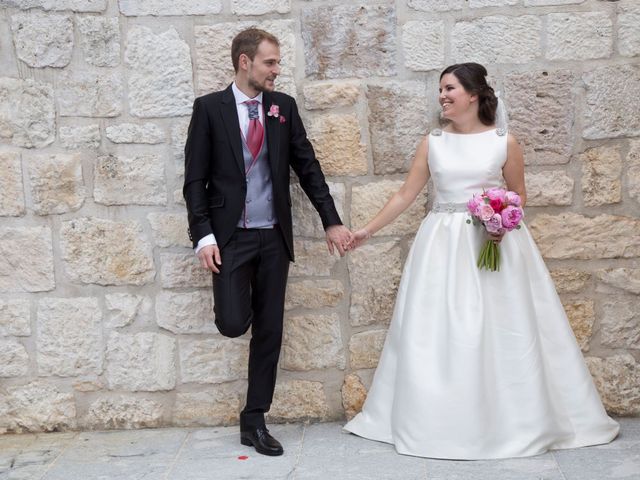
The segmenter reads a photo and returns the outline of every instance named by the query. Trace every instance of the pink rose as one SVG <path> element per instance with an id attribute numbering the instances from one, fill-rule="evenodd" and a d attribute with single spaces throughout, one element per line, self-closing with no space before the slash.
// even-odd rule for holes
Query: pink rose
<path id="1" fill-rule="evenodd" d="M 507 205 L 515 206 L 516 207 L 520 207 L 521 205 L 521 200 L 520 196 L 516 193 L 511 191 L 507 191 L 505 195 L 505 201 Z"/>
<path id="2" fill-rule="evenodd" d="M 512 230 L 517 227 L 522 218 L 522 211 L 519 207 L 511 206 L 507 206 L 501 213 L 502 226 L 508 230 Z"/>
<path id="3" fill-rule="evenodd" d="M 482 196 L 477 194 L 474 194 L 472 198 L 467 202 L 467 207 L 470 213 L 475 216 L 479 216 L 478 214 L 478 210 L 480 206 L 485 204 Z"/>
<path id="4" fill-rule="evenodd" d="M 267 114 L 268 116 L 279 117 L 279 106 L 275 104 L 272 104 L 270 107 L 269 111 Z"/>
<path id="5" fill-rule="evenodd" d="M 477 216 L 479 217 L 482 222 L 486 222 L 490 220 L 495 214 L 495 212 L 491 206 L 486 204 L 483 204 L 478 207 L 477 212 Z"/>
<path id="6" fill-rule="evenodd" d="M 490 205 L 496 213 L 497 212 L 501 212 L 504 207 L 502 200 L 495 198 L 490 200 Z"/>
<path id="7" fill-rule="evenodd" d="M 501 234 L 503 230 L 502 221 L 501 215 L 496 213 L 491 218 L 484 222 L 485 227 L 488 233 L 493 234 Z"/>
<path id="8" fill-rule="evenodd" d="M 505 200 L 506 191 L 504 189 L 500 188 L 491 188 L 487 190 L 486 189 L 485 193 L 487 197 L 491 200 L 499 200 L 502 204 Z"/>

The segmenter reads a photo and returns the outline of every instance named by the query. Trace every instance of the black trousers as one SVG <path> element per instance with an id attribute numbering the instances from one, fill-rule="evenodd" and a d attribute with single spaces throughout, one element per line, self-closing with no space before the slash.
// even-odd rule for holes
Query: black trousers
<path id="1" fill-rule="evenodd" d="M 240 416 L 241 431 L 264 425 L 264 414 L 269 410 L 273 397 L 282 338 L 285 293 L 289 266 L 289 258 L 282 234 L 277 226 L 272 229 L 237 229 L 225 247 L 221 249 L 221 266 L 219 274 L 213 274 L 213 284 L 215 323 L 221 334 L 228 337 L 237 337 L 244 334 L 251 326 L 251 335 L 248 372 L 248 387 L 246 404 Z"/>

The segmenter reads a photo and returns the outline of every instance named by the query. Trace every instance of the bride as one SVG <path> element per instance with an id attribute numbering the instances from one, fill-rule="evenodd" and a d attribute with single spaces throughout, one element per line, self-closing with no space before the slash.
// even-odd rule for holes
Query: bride
<path id="1" fill-rule="evenodd" d="M 526 201 L 523 153 L 515 138 L 505 130 L 506 125 L 496 125 L 496 112 L 502 105 L 486 81 L 487 69 L 476 63 L 462 63 L 445 68 L 440 77 L 439 100 L 446 126 L 429 134 L 419 146 L 404 184 L 369 223 L 351 235 L 351 247 L 357 248 L 406 209 L 432 177 L 436 196 L 432 210 L 423 220 L 406 261 L 386 342 L 363 410 L 343 428 L 368 439 L 391 443 L 400 454 L 449 459 L 488 459 L 536 455 L 551 450 L 606 443 L 615 438 L 620 427 L 605 412 L 546 267 L 526 226 L 492 239 L 499 244 L 501 258 L 500 271 L 479 270 L 476 265 L 478 253 L 487 238 L 481 229 L 467 222 L 466 203 L 473 195 L 493 187 L 506 187 Z"/>

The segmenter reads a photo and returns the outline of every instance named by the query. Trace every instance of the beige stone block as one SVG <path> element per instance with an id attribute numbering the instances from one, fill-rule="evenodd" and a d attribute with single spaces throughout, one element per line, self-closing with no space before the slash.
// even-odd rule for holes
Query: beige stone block
<path id="1" fill-rule="evenodd" d="M 73 25 L 72 18 L 67 15 L 45 13 L 38 10 L 28 10 L 11 16 L 11 28 L 13 35 L 13 41 L 17 57 L 29 66 L 38 68 L 47 67 L 64 67 L 70 63 L 73 47 Z"/>
<path id="2" fill-rule="evenodd" d="M 0 340 L 0 378 L 17 377 L 22 377 L 27 375 L 29 370 L 29 356 L 25 347 L 20 343 L 14 340 Z"/>
<path id="3" fill-rule="evenodd" d="M 52 237 L 51 230 L 47 227 L 20 227 L 16 228 L 0 228 L 0 292 L 37 292 L 53 290 L 55 286 L 53 259 Z"/>
<path id="4" fill-rule="evenodd" d="M 547 45 L 546 58 L 553 60 L 584 60 L 610 57 L 612 53 L 613 43 L 613 27 L 609 12 L 564 13 L 552 13 L 547 16 Z"/>
<path id="5" fill-rule="evenodd" d="M 379 359 L 383 348 L 387 333 L 386 329 L 381 330 L 372 330 L 354 334 L 349 341 L 350 365 L 351 369 L 362 369 L 375 368 L 378 364 Z"/>
<path id="6" fill-rule="evenodd" d="M 341 281 L 330 279 L 324 280 L 306 280 L 295 282 L 289 282 L 287 286 L 287 290 L 285 302 L 285 310 L 290 310 L 296 308 L 311 308 L 334 307 L 338 305 L 343 299 L 345 293 L 344 286 Z"/>
<path id="7" fill-rule="evenodd" d="M 600 67 L 583 74 L 583 80 L 586 87 L 586 103 L 584 111 L 584 128 L 582 134 L 583 138 L 591 140 L 604 138 L 633 137 L 640 135 L 640 116 L 636 114 L 640 109 L 640 65 L 634 63 L 611 66 Z"/>
<path id="8" fill-rule="evenodd" d="M 58 101 L 59 115 L 65 117 L 118 117 L 122 112 L 124 89 L 122 81 L 123 77 L 122 73 L 118 71 L 102 72 L 87 71 L 62 72 L 57 83 L 58 87 L 56 91 Z"/>
<path id="9" fill-rule="evenodd" d="M 601 341 L 603 345 L 614 348 L 640 349 L 640 299 L 636 298 L 627 300 L 623 297 L 617 298 L 608 296 L 609 300 L 603 303 L 603 316 L 601 322 Z"/>
<path id="10" fill-rule="evenodd" d="M 42 83 L 29 79 L 24 80 L 4 77 L 0 79 L 0 138 L 4 142 L 20 147 L 31 148 L 40 148 L 51 144 L 55 139 L 55 124 L 56 112 L 53 88 L 48 84 Z"/>
<path id="11" fill-rule="evenodd" d="M 179 214 L 169 213 L 158 213 L 148 213 L 147 218 L 151 226 L 154 242 L 157 246 L 162 247 L 181 246 L 191 248 L 192 243 L 188 235 L 188 228 L 187 215 L 184 213 Z"/>
<path id="12" fill-rule="evenodd" d="M 637 416 L 640 412 L 640 367 L 631 354 L 621 354 L 605 358 L 587 357 L 586 361 L 606 410 L 611 414 L 625 416 Z"/>
<path id="13" fill-rule="evenodd" d="M 361 81 L 329 81 L 315 82 L 304 85 L 303 90 L 304 102 L 304 106 L 307 110 L 324 109 L 329 109 L 352 106 L 356 104 L 361 93 Z"/>
<path id="14" fill-rule="evenodd" d="M 21 155 L 17 152 L 0 152 L 0 171 L 2 171 L 2 175 L 0 175 L 0 216 L 22 216 L 25 212 L 25 204 L 22 177 Z"/>
<path id="15" fill-rule="evenodd" d="M 267 422 L 286 422 L 319 421 L 326 420 L 329 415 L 329 409 L 325 392 L 322 383 L 303 380 L 290 380 L 277 383 L 275 391 L 274 398 L 271 408 L 267 416 Z"/>
<path id="16" fill-rule="evenodd" d="M 479 8 L 516 5 L 520 3 L 520 0 L 469 0 L 469 8 Z"/>
<path id="17" fill-rule="evenodd" d="M 185 164 L 184 151 L 190 122 L 190 118 L 173 118 L 171 121 L 171 149 L 173 154 L 175 170 L 175 175 L 184 175 Z M 179 195 L 182 201 L 182 190 L 180 190 Z"/>
<path id="18" fill-rule="evenodd" d="M 163 158 L 154 154 L 141 154 L 132 156 L 116 155 L 98 156 L 94 173 L 94 198 L 97 203 L 108 205 L 165 205 L 167 200 L 166 183 Z"/>
<path id="19" fill-rule="evenodd" d="M 583 291 L 585 287 L 590 280 L 592 275 L 588 272 L 580 271 L 570 268 L 565 269 L 551 271 L 550 273 L 558 293 L 577 293 Z"/>
<path id="20" fill-rule="evenodd" d="M 166 335 L 149 332 L 143 332 L 132 334 L 122 334 L 114 330 L 110 335 L 108 340 L 105 354 L 106 362 L 106 377 L 109 389 L 113 390 L 138 391 L 166 391 L 174 389 L 176 384 L 176 343 L 175 339 Z"/>
<path id="21" fill-rule="evenodd" d="M 27 157 L 33 205 L 35 213 L 42 215 L 58 214 L 75 211 L 82 207 L 86 194 L 86 189 L 83 182 L 81 156 L 77 154 L 40 154 Z"/>
<path id="22" fill-rule="evenodd" d="M 155 270 L 151 246 L 143 234 L 141 226 L 133 220 L 119 222 L 92 217 L 83 217 L 63 222 L 60 232 L 62 256 L 66 273 L 73 282 L 92 283 L 103 285 L 142 285 L 152 282 L 155 276 Z"/>
<path id="23" fill-rule="evenodd" d="M 320 217 L 301 187 L 298 183 L 292 183 L 290 189 L 292 204 L 293 226 L 293 234 L 296 236 L 301 236 L 321 238 L 325 238 L 325 232 Z M 341 183 L 327 182 L 329 189 L 337 210 L 341 218 L 345 218 L 344 214 L 345 196 L 345 185 Z"/>
<path id="24" fill-rule="evenodd" d="M 593 332 L 593 328 L 595 320 L 595 304 L 593 300 L 586 300 L 582 301 L 577 301 L 569 303 L 564 303 L 564 308 L 577 342 L 583 352 L 589 351 L 589 343 Z"/>
<path id="25" fill-rule="evenodd" d="M 372 219 L 375 215 L 398 190 L 403 184 L 403 180 L 384 180 L 365 184 L 354 184 L 352 191 L 352 201 L 351 222 L 354 228 L 362 227 Z M 418 196 L 412 205 L 393 222 L 376 233 L 376 236 L 412 234 L 417 231 L 426 214 L 427 192 L 425 188 Z"/>
<path id="26" fill-rule="evenodd" d="M 26 10 L 34 8 L 39 8 L 46 11 L 66 11 L 68 10 L 76 12 L 103 12 L 106 8 L 107 0 L 3 0 L 3 4 L 8 6 Z"/>
<path id="27" fill-rule="evenodd" d="M 437 69 L 441 69 L 444 65 L 445 53 L 445 29 L 443 21 L 407 21 L 402 28 L 402 43 L 405 61 L 405 67 L 414 71 L 427 71 Z"/>
<path id="28" fill-rule="evenodd" d="M 574 213 L 567 213 L 559 215 L 538 214 L 529 227 L 544 258 L 563 259 L 629 258 L 640 256 L 640 220 L 635 218 L 603 214 L 595 217 L 588 217 Z"/>
<path id="29" fill-rule="evenodd" d="M 603 146 L 586 150 L 579 158 L 582 164 L 582 187 L 584 204 L 588 206 L 596 206 L 614 203 L 619 203 L 621 200 L 621 187 L 622 159 L 619 150 L 614 147 Z"/>
<path id="30" fill-rule="evenodd" d="M 80 34 L 80 45 L 85 59 L 89 64 L 101 67 L 112 67 L 117 66 L 120 62 L 120 33 L 118 17 L 80 16 L 76 16 L 75 20 L 77 28 Z"/>
<path id="31" fill-rule="evenodd" d="M 301 11 L 301 30 L 304 43 L 305 71 L 307 77 L 322 79 L 331 78 L 392 76 L 396 74 L 396 10 L 392 5 L 343 4 L 338 6 L 303 7 Z"/>
<path id="32" fill-rule="evenodd" d="M 368 84 L 366 93 L 369 109 L 369 125 L 375 175 L 389 174 L 407 171 L 410 164 L 413 159 L 417 146 L 424 137 L 427 129 L 428 112 L 426 90 L 424 82 L 408 81 L 404 82 L 392 82 L 381 84 Z"/>
<path id="33" fill-rule="evenodd" d="M 178 425 L 187 427 L 200 426 L 234 425 L 239 422 L 239 414 L 242 408 L 246 394 L 246 386 L 244 382 L 222 383 L 210 389 L 196 392 L 177 392 L 173 416 L 173 422 Z"/>
<path id="34" fill-rule="evenodd" d="M 276 81 L 276 90 L 295 96 L 295 84 L 294 79 L 296 63 L 296 44 L 295 25 L 293 20 L 262 20 L 260 21 L 251 21 L 220 23 L 210 25 L 194 27 L 196 68 L 197 90 L 199 95 L 224 89 L 230 84 L 234 76 L 234 71 L 229 53 L 231 48 L 232 38 L 245 28 L 256 27 L 263 29 L 275 35 L 280 42 L 281 72 Z"/>
<path id="35" fill-rule="evenodd" d="M 524 6 L 528 7 L 531 6 L 535 7 L 536 6 L 546 6 L 563 5 L 580 4 L 585 2 L 587 0 L 524 0 Z"/>
<path id="36" fill-rule="evenodd" d="M 388 324 L 391 320 L 395 299 L 401 276 L 402 262 L 400 248 L 397 241 L 368 244 L 352 252 L 349 256 L 348 265 L 352 288 L 352 294 L 350 311 L 351 325 L 358 326 L 376 324 Z"/>
<path id="37" fill-rule="evenodd" d="M 345 369 L 345 360 L 340 329 L 340 317 L 336 314 L 328 315 L 312 315 L 290 316 L 286 319 L 284 328 L 282 368 L 287 370 L 302 371 L 335 367 L 339 369 Z"/>
<path id="38" fill-rule="evenodd" d="M 90 404 L 87 414 L 81 420 L 82 427 L 86 429 L 93 429 L 97 430 L 154 428 L 162 426 L 163 410 L 163 405 L 150 399 L 120 395 L 115 397 L 101 398 Z"/>
<path id="39" fill-rule="evenodd" d="M 614 293 L 622 291 L 640 295 L 640 268 L 613 268 L 611 269 L 601 270 L 595 273 L 599 281 L 596 291 L 606 293 Z"/>
<path id="40" fill-rule="evenodd" d="M 160 255 L 161 267 L 161 282 L 163 288 L 198 287 L 205 287 L 212 288 L 212 273 L 201 266 L 198 259 L 193 253 L 181 254 L 164 253 Z"/>
<path id="41" fill-rule="evenodd" d="M 442 12 L 460 10 L 465 6 L 466 0 L 408 0 L 407 4 L 411 8 L 418 11 L 433 12 Z"/>
<path id="42" fill-rule="evenodd" d="M 451 50 L 455 62 L 463 62 L 472 59 L 482 64 L 507 63 L 521 64 L 530 62 L 541 56 L 541 46 L 542 24 L 540 17 L 536 15 L 524 15 L 520 16 L 485 16 L 469 21 L 459 21 L 455 23 L 451 35 L 452 41 Z"/>
<path id="43" fill-rule="evenodd" d="M 122 15 L 135 17 L 140 16 L 177 16 L 206 15 L 219 14 L 222 10 L 222 4 L 221 0 L 118 0 L 119 8 Z"/>
<path id="44" fill-rule="evenodd" d="M 62 377 L 69 377 L 92 374 L 101 375 L 103 367 L 103 353 L 102 312 L 98 304 L 97 298 L 87 297 L 74 298 L 44 298 L 38 302 L 37 317 L 37 362 L 39 375 L 54 375 Z"/>
<path id="45" fill-rule="evenodd" d="M 360 378 L 355 374 L 350 374 L 345 377 L 341 390 L 343 407 L 348 421 L 350 420 L 361 411 L 363 405 L 367 395 L 367 391 Z"/>
<path id="46" fill-rule="evenodd" d="M 527 206 L 558 206 L 571 205 L 573 201 L 573 195 L 574 181 L 572 177 L 568 175 L 563 171 L 551 170 L 547 171 L 534 173 L 525 173 L 525 181 L 527 193 Z"/>
<path id="47" fill-rule="evenodd" d="M 130 114 L 136 117 L 169 117 L 191 114 L 194 95 L 192 67 L 189 46 L 180 36 L 173 26 L 158 35 L 145 26 L 136 26 L 129 27 L 124 60 L 128 68 L 128 96 Z"/>
<path id="48" fill-rule="evenodd" d="M 25 385 L 11 386 L 6 387 L 5 406 L 0 411 L 0 431 L 5 431 L 17 433 L 32 432 L 45 432 L 70 430 L 76 427 L 76 411 L 74 398 L 72 393 L 64 393 L 51 384 L 40 381 L 35 381 Z M 0 404 L 2 401 L 2 396 L 0 396 Z"/>
<path id="49" fill-rule="evenodd" d="M 640 23 L 640 6 L 628 4 L 630 5 L 621 4 L 619 7 L 619 12 L 617 20 L 618 32 L 618 50 L 621 55 L 631 57 L 640 55 L 640 29 L 637 28 Z"/>
<path id="50" fill-rule="evenodd" d="M 630 197 L 640 204 L 640 141 L 630 141 L 630 145 L 625 164 L 625 171 L 628 193 Z"/>
<path id="51" fill-rule="evenodd" d="M 194 338 L 183 338 L 179 340 L 181 376 L 182 383 L 192 382 L 201 384 L 222 383 L 247 378 L 247 373 L 249 342 L 246 338 L 227 338 L 220 336 L 206 339 Z"/>
<path id="52" fill-rule="evenodd" d="M 234 15 L 262 15 L 272 13 L 284 14 L 291 12 L 291 0 L 231 0 L 231 10 Z"/>
<path id="53" fill-rule="evenodd" d="M 574 98 L 573 89 L 575 74 L 568 70 L 540 70 L 531 72 L 507 74 L 503 85 L 506 92 L 505 98 L 509 112 L 509 129 L 523 145 L 526 163 L 534 165 L 564 164 L 569 162 L 574 142 L 572 131 L 574 120 Z"/>
<path id="54" fill-rule="evenodd" d="M 162 291 L 156 298 L 156 308 L 157 322 L 160 327 L 177 334 L 216 333 L 217 329 L 214 323 L 213 304 L 213 295 L 211 289 L 188 292 L 176 292 Z"/>
<path id="55" fill-rule="evenodd" d="M 130 143 L 153 144 L 158 144 L 163 142 L 165 138 L 164 132 L 159 125 L 152 123 L 135 124 L 133 123 L 123 123 L 121 124 L 106 126 L 105 132 L 108 139 L 114 143 Z"/>
<path id="56" fill-rule="evenodd" d="M 309 138 L 313 145 L 324 174 L 330 176 L 353 175 L 363 175 L 367 173 L 368 169 L 366 154 L 366 147 L 361 141 L 359 120 L 356 114 L 328 114 L 316 118 L 309 127 Z"/>
<path id="57" fill-rule="evenodd" d="M 29 300 L 24 299 L 0 299 L 0 336 L 27 336 L 31 335 L 30 315 L 30 304 Z"/>
<path id="58" fill-rule="evenodd" d="M 294 238 L 295 262 L 290 264 L 289 277 L 312 276 L 329 276 L 336 263 L 338 262 L 340 257 L 336 256 L 330 256 L 328 250 L 326 242 L 322 241 L 305 240 Z"/>
<path id="59" fill-rule="evenodd" d="M 105 295 L 105 303 L 108 313 L 104 323 L 105 327 L 109 329 L 120 328 L 130 325 L 138 318 L 147 318 L 151 309 L 152 303 L 150 298 L 142 295 L 137 295 L 129 293 L 114 293 Z"/>
<path id="60" fill-rule="evenodd" d="M 87 149 L 96 150 L 100 145 L 101 139 L 100 128 L 98 124 L 92 124 L 90 125 L 77 125 L 61 126 L 59 129 L 59 140 L 63 147 L 70 150 Z"/>

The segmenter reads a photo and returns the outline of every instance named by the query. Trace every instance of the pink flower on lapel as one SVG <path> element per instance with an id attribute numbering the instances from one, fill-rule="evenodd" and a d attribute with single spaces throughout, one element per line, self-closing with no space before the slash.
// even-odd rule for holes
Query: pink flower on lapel
<path id="1" fill-rule="evenodd" d="M 268 116 L 277 118 L 280 116 L 279 111 L 279 106 L 275 104 L 272 104 L 267 114 Z"/>
<path id="2" fill-rule="evenodd" d="M 284 115 L 280 115 L 279 117 L 279 121 L 281 124 L 285 123 L 286 120 Z"/>

